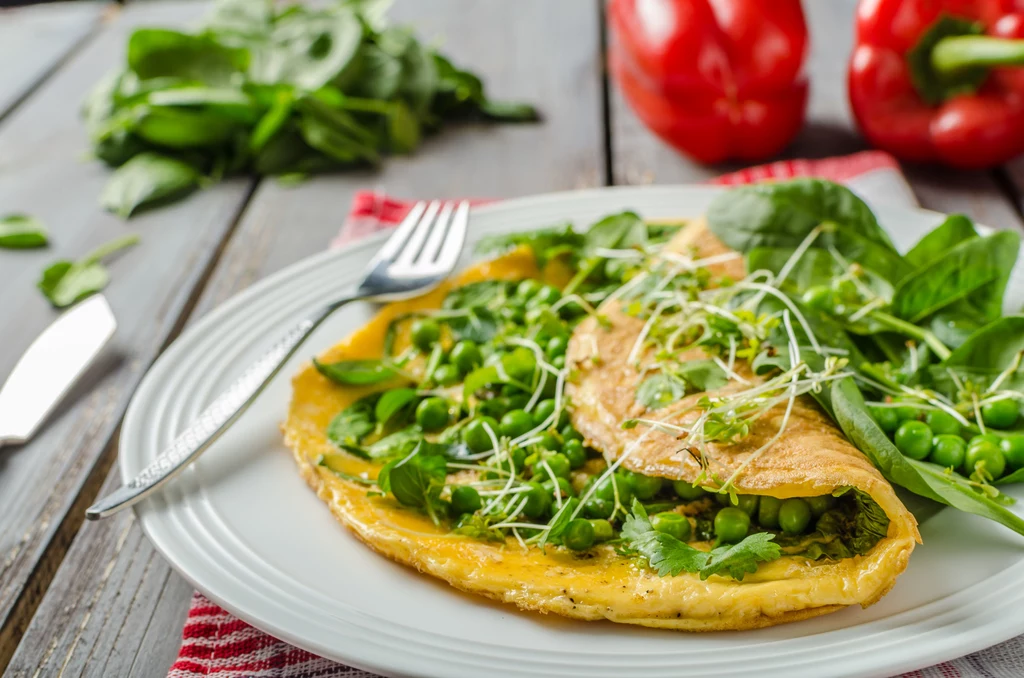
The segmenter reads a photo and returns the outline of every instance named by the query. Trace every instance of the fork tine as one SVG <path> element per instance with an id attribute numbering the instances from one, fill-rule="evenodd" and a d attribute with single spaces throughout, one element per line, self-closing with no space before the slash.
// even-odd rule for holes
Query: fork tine
<path id="1" fill-rule="evenodd" d="M 446 202 L 443 206 L 439 214 L 420 255 L 417 262 L 428 264 L 434 262 L 444 241 L 454 207 L 453 202 Z"/>
<path id="2" fill-rule="evenodd" d="M 437 268 L 446 271 L 453 270 L 462 250 L 468 227 L 470 206 L 467 201 L 463 201 L 458 204 L 449 229 L 436 263 Z"/>
<path id="3" fill-rule="evenodd" d="M 413 207 L 408 214 L 385 243 L 373 261 L 392 261 L 408 240 L 411 233 L 427 206 L 426 201 L 419 201 Z"/>
<path id="4" fill-rule="evenodd" d="M 419 253 L 431 229 L 441 205 L 440 201 L 435 200 L 430 202 L 425 212 L 416 225 L 408 241 L 394 261 L 394 265 L 401 266 L 411 266 Z"/>

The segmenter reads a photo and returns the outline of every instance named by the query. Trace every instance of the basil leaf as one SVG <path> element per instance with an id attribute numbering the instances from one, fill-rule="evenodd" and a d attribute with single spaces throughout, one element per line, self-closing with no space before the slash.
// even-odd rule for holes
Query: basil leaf
<path id="1" fill-rule="evenodd" d="M 404 411 L 411 411 L 410 406 L 419 399 L 418 390 L 411 388 L 400 388 L 389 390 L 382 394 L 376 404 L 375 411 L 375 417 L 380 426 L 387 426 L 393 417 Z"/>
<path id="2" fill-rule="evenodd" d="M 17 249 L 23 249 L 45 247 L 48 243 L 48 237 L 47 232 L 41 221 L 34 217 L 22 214 L 12 214 L 0 218 L 0 248 Z"/>
<path id="3" fill-rule="evenodd" d="M 137 209 L 175 198 L 193 190 L 201 182 L 201 177 L 195 169 L 186 163 L 155 153 L 144 153 L 134 157 L 114 172 L 103 191 L 100 200 L 102 206 L 124 218 L 130 217 Z"/>
<path id="4" fill-rule="evenodd" d="M 868 206 L 848 188 L 825 180 L 803 178 L 786 181 L 735 187 L 716 196 L 706 212 L 709 229 L 730 248 L 745 253 L 757 247 L 797 247 L 818 225 L 829 224 L 834 226 L 832 233 L 822 233 L 819 248 L 849 235 L 895 253 L 895 249 Z"/>
<path id="5" fill-rule="evenodd" d="M 109 273 L 101 263 L 102 259 L 118 251 L 136 244 L 139 239 L 137 235 L 129 235 L 114 240 L 99 247 L 81 260 L 76 262 L 65 260 L 55 262 L 45 269 L 37 286 L 56 308 L 66 307 L 103 289 L 109 283 Z"/>
<path id="6" fill-rule="evenodd" d="M 970 295 L 973 303 L 988 320 L 1000 316 L 1004 291 L 1019 250 L 1020 238 L 1016 233 L 1004 231 L 985 238 L 975 238 L 962 242 L 948 251 L 940 258 L 904 278 L 895 289 L 892 304 L 892 314 L 912 322 L 917 322 L 945 307 Z M 971 294 L 982 291 L 981 296 Z"/>
<path id="7" fill-rule="evenodd" d="M 907 262 L 915 267 L 923 267 L 937 260 L 949 250 L 960 243 L 978 236 L 977 232 L 971 219 L 961 214 L 954 214 L 948 216 L 944 222 L 923 237 L 919 241 L 904 257 Z"/>
<path id="8" fill-rule="evenodd" d="M 343 385 L 369 385 L 381 383 L 400 376 L 391 366 L 380 360 L 371 359 L 344 360 L 333 363 L 322 363 L 314 358 L 313 363 L 316 369 L 324 376 L 336 383 Z"/>
<path id="9" fill-rule="evenodd" d="M 326 433 L 327 439 L 336 445 L 348 448 L 358 446 L 362 438 L 370 433 L 375 429 L 374 416 L 374 409 L 380 394 L 374 394 L 359 400 L 345 408 L 332 419 L 327 428 Z"/>

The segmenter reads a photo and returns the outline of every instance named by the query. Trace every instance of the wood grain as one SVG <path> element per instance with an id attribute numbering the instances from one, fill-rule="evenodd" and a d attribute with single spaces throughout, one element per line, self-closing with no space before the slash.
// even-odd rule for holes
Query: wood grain
<path id="1" fill-rule="evenodd" d="M 341 174 L 317 178 L 289 189 L 271 180 L 261 183 L 189 320 L 199 317 L 232 295 L 270 273 L 325 248 L 340 227 L 354 191 L 376 188 L 401 197 L 471 196 L 502 197 L 600 184 L 604 175 L 598 6 L 596 0 L 521 0 L 515 4 L 497 0 L 403 0 L 391 11 L 395 21 L 414 22 L 423 37 L 438 39 L 455 60 L 481 73 L 494 97 L 520 98 L 542 104 L 543 124 L 518 126 L 464 125 L 444 131 L 412 156 L 390 160 L 379 173 Z M 153 553 L 131 516 L 124 513 L 100 524 L 86 524 L 75 539 L 9 666 L 7 676 L 31 676 L 38 668 L 44 676 L 62 669 L 66 675 L 163 675 L 176 654 L 190 587 Z M 106 480 L 108 489 L 117 485 L 116 470 Z"/>
<path id="2" fill-rule="evenodd" d="M 105 6 L 98 2 L 63 2 L 0 10 L 0 73 L 0 119 L 69 55 L 73 53 L 98 26 Z"/>
<path id="3" fill-rule="evenodd" d="M 115 19 L 0 124 L 0 206 L 40 217 L 51 229 L 52 247 L 36 251 L 0 251 L 0 306 L 7 321 L 0 323 L 0 374 L 7 374 L 26 347 L 57 315 L 34 287 L 43 266 L 59 258 L 77 258 L 100 243 L 134 230 L 142 236 L 142 243 L 110 263 L 112 282 L 106 293 L 120 325 L 111 348 L 63 403 L 31 444 L 0 451 L 0 635 L 0 668 L 6 664 L 82 521 L 82 510 L 95 495 L 111 464 L 113 453 L 104 454 L 138 380 L 177 327 L 182 316 L 252 189 L 249 180 L 228 182 L 173 207 L 148 213 L 127 223 L 101 211 L 96 200 L 108 175 L 107 169 L 82 159 L 88 141 L 78 116 L 80 101 L 94 82 L 122 61 L 122 50 L 131 27 L 143 24 L 176 25 L 192 21 L 203 8 L 195 2 L 131 6 Z"/>

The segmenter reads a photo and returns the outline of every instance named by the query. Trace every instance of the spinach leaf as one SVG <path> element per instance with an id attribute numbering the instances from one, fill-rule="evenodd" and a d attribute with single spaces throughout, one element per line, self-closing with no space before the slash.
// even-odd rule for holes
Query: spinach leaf
<path id="1" fill-rule="evenodd" d="M 341 411 L 331 420 L 326 430 L 326 435 L 329 441 L 338 446 L 346 449 L 358 446 L 362 438 L 369 434 L 375 429 L 374 416 L 375 406 L 379 398 L 379 394 L 374 394 L 358 400 Z"/>
<path id="2" fill-rule="evenodd" d="M 961 214 L 952 214 L 947 217 L 945 221 L 923 237 L 904 257 L 909 264 L 917 268 L 929 265 L 941 257 L 949 250 L 960 243 L 979 236 L 971 219 Z"/>
<path id="3" fill-rule="evenodd" d="M 919 495 L 970 513 L 996 521 L 1024 536 L 1024 519 L 1009 510 L 997 499 L 985 495 L 966 479 L 956 474 L 947 473 L 946 469 L 928 462 L 917 461 L 903 456 L 869 414 L 860 391 L 851 378 L 834 381 L 829 393 L 830 411 L 845 434 L 868 458 L 886 479 Z"/>
<path id="4" fill-rule="evenodd" d="M 594 249 L 624 249 L 641 246 L 647 244 L 647 226 L 637 214 L 630 211 L 620 213 L 607 216 L 594 224 L 583 234 L 586 249 L 592 254 Z"/>
<path id="5" fill-rule="evenodd" d="M 39 219 L 25 214 L 12 214 L 0 218 L 0 248 L 17 249 L 23 249 L 45 247 L 48 243 L 47 231 Z"/>
<path id="6" fill-rule="evenodd" d="M 789 181 L 757 184 L 733 188 L 716 196 L 708 208 L 707 220 L 710 230 L 730 248 L 745 253 L 757 247 L 797 247 L 818 225 L 831 224 L 835 227 L 831 238 L 825 237 L 826 241 L 849 234 L 895 253 L 895 249 L 868 206 L 848 188 L 826 180 L 802 178 Z"/>
<path id="7" fill-rule="evenodd" d="M 537 261 L 538 268 L 543 268 L 547 262 L 560 256 L 570 254 L 584 247 L 585 236 L 575 231 L 571 224 L 567 224 L 524 232 L 487 236 L 477 242 L 476 251 L 480 254 L 495 254 L 521 246 L 530 247 Z"/>
<path id="8" fill-rule="evenodd" d="M 336 475 L 345 480 L 359 484 L 369 486 L 377 486 L 376 480 L 365 478 L 361 476 L 348 473 L 344 470 L 344 460 L 340 455 L 330 454 L 320 455 L 316 461 L 316 465 L 322 467 L 326 468 Z"/>
<path id="9" fill-rule="evenodd" d="M 682 379 L 696 391 L 708 391 L 724 387 L 729 381 L 728 374 L 712 359 L 701 359 L 686 362 L 672 368 L 672 373 L 677 377 Z"/>
<path id="10" fill-rule="evenodd" d="M 500 330 L 500 323 L 497 314 L 488 308 L 479 307 L 470 309 L 467 315 L 450 318 L 447 322 L 449 328 L 455 340 L 469 340 L 478 343 L 484 343 L 494 338 Z"/>
<path id="11" fill-rule="evenodd" d="M 109 273 L 102 264 L 101 260 L 123 249 L 136 244 L 139 240 L 138 235 L 128 235 L 114 240 L 101 246 L 77 262 L 66 260 L 55 262 L 45 269 L 37 286 L 56 308 L 66 307 L 103 289 L 109 283 Z"/>
<path id="12" fill-rule="evenodd" d="M 660 372 L 645 379 L 637 388 L 635 400 L 648 409 L 653 410 L 660 409 L 680 400 L 686 393 L 686 384 L 682 380 L 664 372 Z"/>
<path id="13" fill-rule="evenodd" d="M 391 493 L 402 505 L 425 510 L 435 524 L 440 524 L 440 518 L 444 513 L 444 505 L 440 497 L 447 475 L 447 460 L 443 456 L 423 453 L 419 446 L 411 453 L 402 459 L 391 461 L 378 472 L 377 483 L 382 491 Z"/>
<path id="14" fill-rule="evenodd" d="M 973 238 L 958 244 L 932 263 L 915 271 L 900 282 L 895 291 L 892 303 L 892 314 L 912 322 L 918 322 L 950 304 L 969 296 L 973 304 L 990 320 L 1000 316 L 1004 290 L 1017 256 L 1020 240 L 1016 233 L 1004 231 L 985 238 Z"/>
<path id="15" fill-rule="evenodd" d="M 384 392 L 377 401 L 374 412 L 376 419 L 380 426 L 386 426 L 398 415 L 404 412 L 411 413 L 411 406 L 420 399 L 417 390 L 412 388 L 397 388 Z"/>
<path id="16" fill-rule="evenodd" d="M 371 359 L 344 360 L 333 363 L 322 363 L 314 358 L 313 363 L 316 369 L 324 376 L 336 383 L 343 385 L 368 385 L 381 383 L 398 377 L 399 373 L 395 371 L 393 367 L 381 360 Z"/>
<path id="17" fill-rule="evenodd" d="M 128 40 L 127 59 L 129 70 L 142 79 L 169 77 L 219 86 L 228 84 L 248 67 L 249 57 L 247 51 L 224 46 L 208 35 L 191 35 L 174 30 L 145 28 L 134 31 Z"/>
<path id="18" fill-rule="evenodd" d="M 502 303 L 508 295 L 510 284 L 504 281 L 494 280 L 484 280 L 460 286 L 450 291 L 442 302 L 442 308 L 449 310 L 464 309 L 479 307 L 492 307 Z"/>
<path id="19" fill-rule="evenodd" d="M 293 12 L 281 15 L 275 22 L 268 38 L 269 46 L 254 63 L 249 75 L 254 81 L 267 83 L 287 82 L 309 91 L 317 90 L 338 78 L 353 59 L 360 45 L 363 35 L 363 28 L 355 12 L 341 4 L 331 9 L 319 11 Z"/>
<path id="20" fill-rule="evenodd" d="M 117 214 L 123 218 L 129 218 L 137 209 L 172 199 L 191 191 L 201 183 L 201 176 L 193 167 L 183 162 L 155 153 L 143 153 L 134 157 L 116 170 L 109 180 L 100 197 L 100 202 L 104 208 Z"/>
<path id="21" fill-rule="evenodd" d="M 647 378 L 637 387 L 636 400 L 649 409 L 659 409 L 676 402 L 689 392 L 702 392 L 724 387 L 729 381 L 727 374 L 717 363 L 710 359 L 699 359 L 680 364 L 662 367 L 662 371 Z"/>
<path id="22" fill-rule="evenodd" d="M 958 367 L 995 373 L 1001 372 L 1012 363 L 1017 355 L 1024 350 L 1024 315 L 1011 315 L 992 322 L 975 333 L 963 344 L 953 352 L 943 365 L 950 367 Z"/>

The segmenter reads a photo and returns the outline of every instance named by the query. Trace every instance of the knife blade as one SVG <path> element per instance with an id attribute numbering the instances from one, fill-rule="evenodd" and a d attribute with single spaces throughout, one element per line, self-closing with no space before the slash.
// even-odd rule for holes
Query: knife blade
<path id="1" fill-rule="evenodd" d="M 6 443 L 19 444 L 27 442 L 47 416 L 91 363 L 113 335 L 116 328 L 116 321 L 109 305 L 103 295 L 94 295 L 63 314 L 36 338 L 16 364 L 0 391 L 0 448 Z"/>

